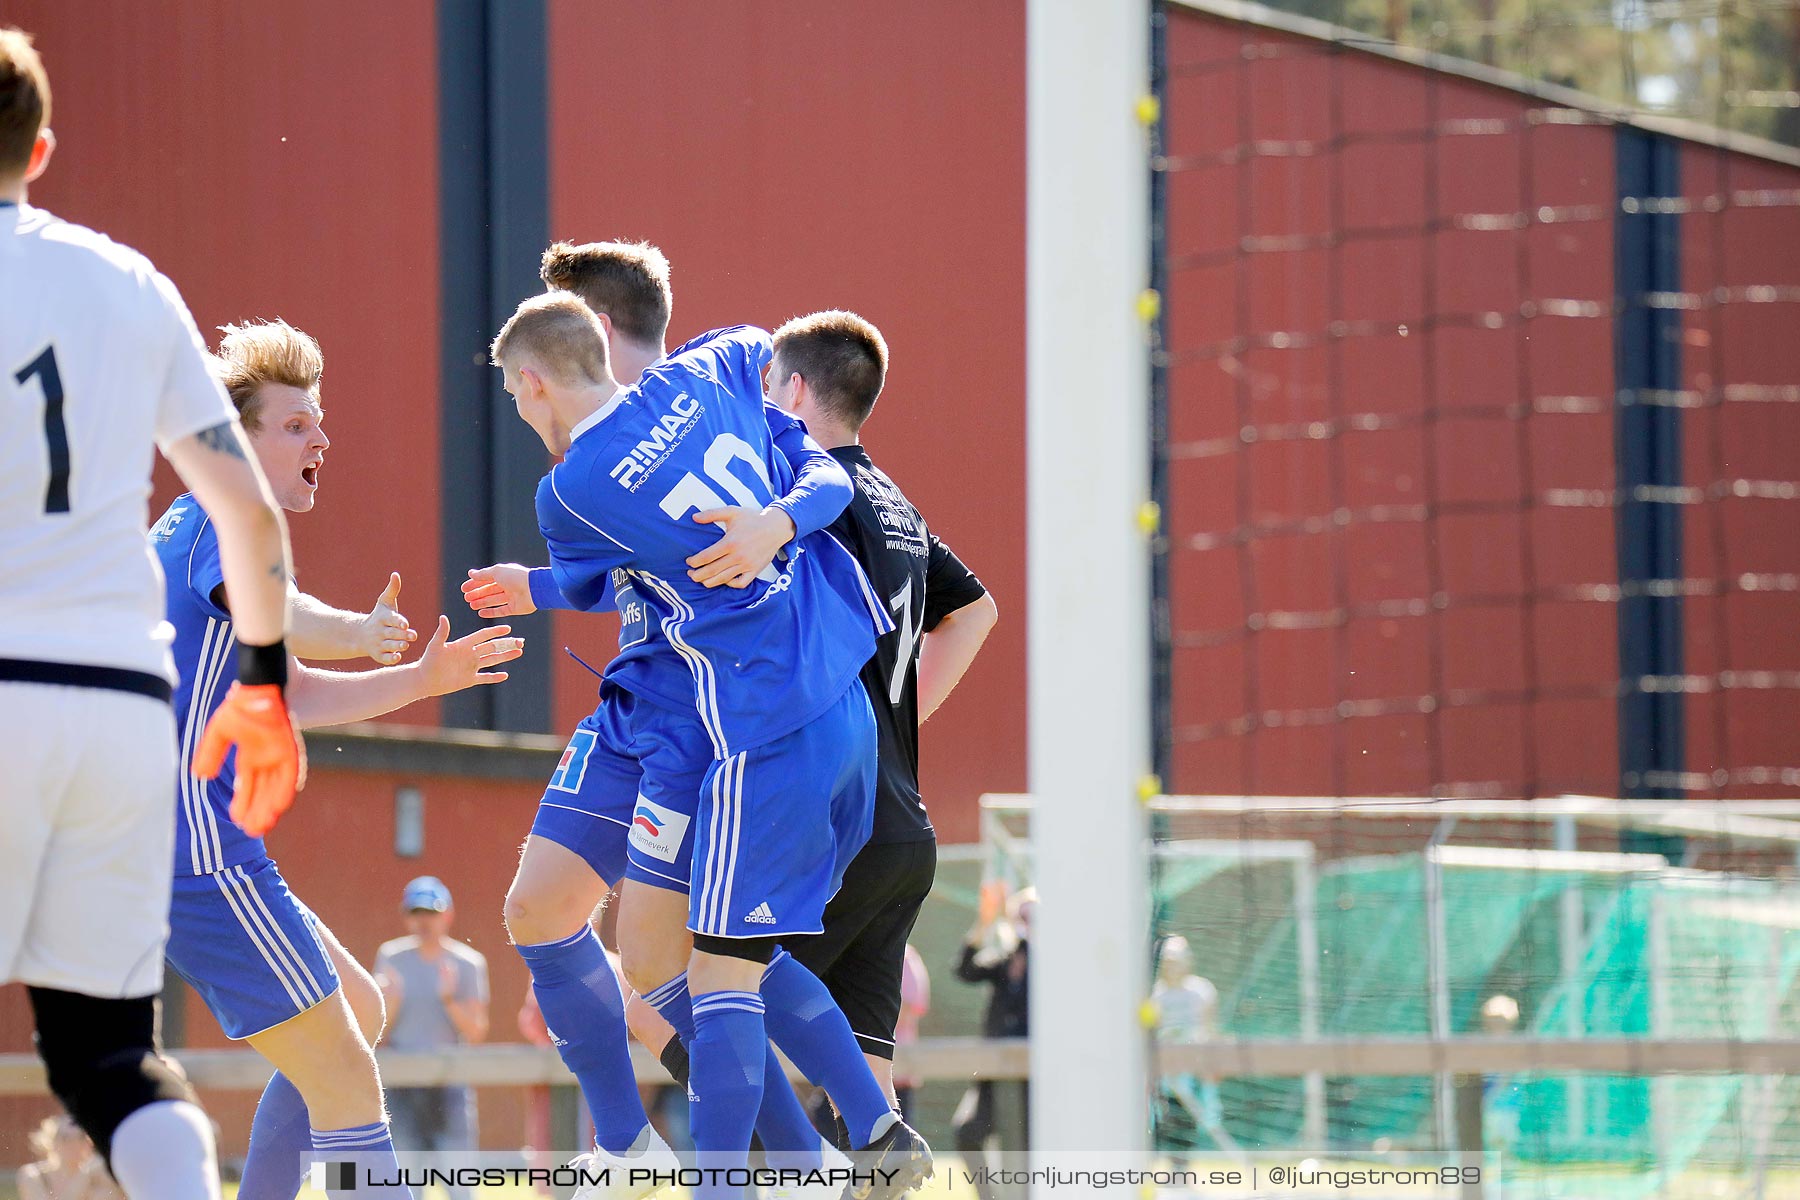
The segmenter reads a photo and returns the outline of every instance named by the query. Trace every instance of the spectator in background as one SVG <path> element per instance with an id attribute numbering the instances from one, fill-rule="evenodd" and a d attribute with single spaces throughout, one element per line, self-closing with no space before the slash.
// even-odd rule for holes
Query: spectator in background
<path id="1" fill-rule="evenodd" d="M 389 1016 L 386 1044 L 396 1051 L 425 1051 L 484 1041 L 488 1031 L 489 985 L 485 956 L 448 936 L 454 915 L 450 890 L 435 876 L 418 876 L 404 887 L 401 906 L 410 934 L 381 945 L 374 970 L 385 997 Z M 397 1151 L 471 1151 L 477 1148 L 477 1113 L 473 1089 L 463 1084 L 428 1088 L 392 1088 L 387 1092 L 392 1130 Z M 470 1200 L 468 1189 L 452 1188 L 451 1200 Z"/>
<path id="2" fill-rule="evenodd" d="M 917 1043 L 919 1036 L 919 1024 L 930 1008 L 930 977 L 920 952 L 909 942 L 905 947 L 901 982 L 901 1009 L 895 1032 L 896 1048 Z M 913 1125 L 913 1094 L 920 1081 L 909 1075 L 895 1079 L 895 1094 L 904 1120 Z"/>
<path id="3" fill-rule="evenodd" d="M 46 1118 L 30 1136 L 30 1144 L 36 1160 L 20 1168 L 16 1175 L 18 1200 L 123 1200 L 122 1194 L 105 1169 L 86 1133 L 67 1115 Z"/>
<path id="4" fill-rule="evenodd" d="M 1482 1078 L 1481 1101 L 1483 1148 L 1507 1154 L 1512 1151 L 1519 1140 L 1524 1097 L 1516 1078 L 1510 1075 L 1485 1074 Z M 1495 994 L 1484 1003 L 1481 1010 L 1483 1033 L 1488 1036 L 1505 1037 L 1515 1035 L 1520 1021 L 1520 1007 L 1516 999 L 1504 994 Z"/>
<path id="5" fill-rule="evenodd" d="M 1037 902 L 1035 888 L 1026 888 L 1008 898 L 1004 884 L 992 880 L 982 886 L 977 921 L 966 938 L 954 974 L 965 983 L 985 983 L 992 986 L 982 1031 L 988 1038 L 1019 1038 L 1029 1036 L 1028 993 L 1029 933 Z M 977 1080 L 964 1095 L 953 1118 L 955 1147 L 974 1165 L 974 1159 L 985 1154 L 986 1141 L 998 1131 L 997 1086 L 994 1080 Z M 1020 1122 L 1023 1126 L 1029 1107 L 1028 1085 L 1021 1084 Z M 1029 1148 L 1024 1128 L 1018 1130 L 1020 1149 Z"/>
<path id="6" fill-rule="evenodd" d="M 1177 935 L 1166 938 L 1161 944 L 1152 1001 L 1157 1015 L 1156 1040 L 1163 1045 L 1193 1044 L 1214 1041 L 1218 1035 L 1218 990 L 1211 981 L 1193 973 L 1193 956 L 1187 938 Z M 1204 1128 L 1218 1149 L 1237 1155 L 1242 1152 L 1224 1128 L 1221 1098 L 1216 1077 L 1181 1074 L 1162 1076 L 1157 1085 L 1158 1132 L 1191 1144 L 1191 1131 Z"/>

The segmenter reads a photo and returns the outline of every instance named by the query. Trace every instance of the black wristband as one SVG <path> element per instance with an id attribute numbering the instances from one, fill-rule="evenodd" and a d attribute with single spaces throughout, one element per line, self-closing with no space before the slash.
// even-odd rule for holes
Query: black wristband
<path id="1" fill-rule="evenodd" d="M 288 656 L 283 639 L 269 645 L 256 646 L 239 643 L 237 681 L 245 686 L 272 685 L 283 687 L 288 683 Z"/>

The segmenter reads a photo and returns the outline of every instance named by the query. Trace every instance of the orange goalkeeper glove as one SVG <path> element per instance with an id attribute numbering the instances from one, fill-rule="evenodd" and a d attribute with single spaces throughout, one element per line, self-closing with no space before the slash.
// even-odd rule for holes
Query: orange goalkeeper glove
<path id="1" fill-rule="evenodd" d="M 235 682 L 206 726 L 192 761 L 192 771 L 203 780 L 215 778 L 232 744 L 237 745 L 236 778 L 230 816 L 247 833 L 258 838 L 270 831 L 293 802 L 294 794 L 304 786 L 306 766 L 303 742 L 286 706 L 282 688 L 276 684 L 246 685 Z"/>

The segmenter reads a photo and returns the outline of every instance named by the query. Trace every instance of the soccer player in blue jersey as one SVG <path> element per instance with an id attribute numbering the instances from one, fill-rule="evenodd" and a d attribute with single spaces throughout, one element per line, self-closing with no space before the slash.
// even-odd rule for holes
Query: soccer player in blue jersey
<path id="1" fill-rule="evenodd" d="M 181 751 L 169 964 L 201 994 L 230 1038 L 246 1040 L 278 1068 L 258 1107 L 240 1197 L 244 1200 L 293 1200 L 307 1152 L 393 1156 L 372 1048 L 384 1022 L 380 994 L 371 978 L 309 909 L 291 893 L 261 839 L 262 827 L 242 828 L 228 816 L 233 770 L 230 760 L 210 783 L 192 772 L 196 738 L 232 680 L 233 622 L 221 577 L 217 534 L 208 515 L 190 494 L 177 499 L 151 531 L 162 566 L 181 682 L 175 700 Z M 312 509 L 326 447 L 319 396 L 322 361 L 316 341 L 280 321 L 226 328 L 215 363 L 278 503 L 291 514 Z M 294 665 L 288 690 L 293 717 L 303 728 L 367 719 L 420 699 L 506 679 L 505 673 L 484 671 L 519 656 L 519 643 L 500 625 L 451 643 L 447 618 L 443 617 L 419 662 L 362 673 L 332 673 Z M 314 620 L 308 651 L 346 656 L 368 645 L 377 657 L 390 653 L 357 622 L 337 618 L 308 596 L 293 602 Z"/>
<path id="2" fill-rule="evenodd" d="M 533 974 L 534 986 L 565 1063 L 577 1077 L 596 1119 L 595 1166 L 634 1148 L 659 1155 L 631 1080 L 611 967 L 586 922 L 596 903 L 628 874 L 653 881 L 652 889 L 628 882 L 618 918 L 629 974 L 635 974 L 693 1037 L 683 973 L 691 947 L 686 930 L 687 833 L 708 757 L 702 753 L 682 781 L 662 775 L 663 804 L 680 808 L 670 819 L 651 791 L 640 797 L 644 773 L 630 728 L 637 697 L 610 681 L 595 712 L 580 723 L 547 787 L 505 902 L 509 930 Z M 672 306 L 667 261 L 655 247 L 640 243 L 553 244 L 544 255 L 541 275 L 549 287 L 576 295 L 596 314 L 606 332 L 614 379 L 629 386 L 667 355 L 664 341 Z M 797 533 L 812 533 L 836 516 L 846 499 L 848 480 L 794 419 L 765 407 L 771 439 L 792 468 L 793 484 L 768 508 L 696 513 L 696 521 L 719 523 L 727 533 L 687 561 L 704 580 L 746 586 Z M 757 1113 L 756 1128 L 770 1166 L 806 1171 L 823 1166 L 822 1145 L 770 1050 L 765 1065 L 776 1073 Z M 539 606 L 574 608 L 556 589 L 550 570 L 503 564 L 471 571 L 463 590 L 472 608 L 484 618 L 529 614 Z M 623 646 L 667 656 L 678 677 L 686 670 L 637 596 L 628 575 L 614 572 Z M 688 1081 L 687 1049 L 655 1007 L 634 996 L 625 1016 L 642 1042 L 660 1050 L 665 1065 L 684 1086 Z M 866 1080 L 854 1076 L 835 1085 L 857 1089 L 865 1101 L 874 1099 Z M 691 705 L 685 711 L 692 742 L 706 743 Z M 812 1007 L 806 987 L 782 989 Z M 627 832 L 639 845 L 627 870 Z M 770 1200 L 806 1192 L 776 1187 Z M 778 1010 L 772 1027 L 785 1029 Z"/>
<path id="3" fill-rule="evenodd" d="M 887 348 L 878 329 L 853 313 L 832 310 L 793 319 L 774 333 L 768 400 L 804 420 L 810 436 L 850 472 L 858 496 L 829 529 L 858 558 L 898 627 L 881 638 L 861 677 L 877 716 L 880 751 L 874 833 L 851 865 L 825 913 L 823 935 L 789 940 L 783 947 L 824 982 L 848 1020 L 875 1073 L 891 1097 L 895 1026 L 900 1015 L 904 946 L 933 880 L 936 838 L 918 790 L 918 731 L 922 720 L 944 700 L 975 657 L 998 615 L 982 584 L 940 540 L 898 487 L 872 462 L 860 444 L 860 429 L 873 410 L 886 376 Z M 634 1031 L 684 1083 L 679 1043 L 642 1020 L 648 1005 L 635 998 L 626 1008 Z M 699 582 L 716 581 L 709 566 L 699 565 L 689 574 Z M 641 830 L 633 829 L 633 855 L 646 848 Z M 663 932 L 656 957 L 667 955 L 673 941 Z M 621 948 L 630 948 L 627 922 L 621 924 Z"/>
<path id="4" fill-rule="evenodd" d="M 564 461 L 539 485 L 538 508 L 560 593 L 581 608 L 604 603 L 623 570 L 675 655 L 647 643 L 623 649 L 606 676 L 641 701 L 637 713 L 698 714 L 678 727 L 659 720 L 634 721 L 632 736 L 643 749 L 644 793 L 668 798 L 660 827 L 677 824 L 698 772 L 701 800 L 684 837 L 694 865 L 689 921 L 696 943 L 683 991 L 693 997 L 692 1085 L 696 1147 L 742 1158 L 762 1091 L 766 1050 L 763 992 L 784 1021 L 775 1038 L 843 1107 L 854 1138 L 908 1186 L 929 1171 L 929 1151 L 888 1107 L 842 1017 L 817 979 L 774 949 L 782 934 L 812 933 L 848 859 L 867 837 L 873 800 L 873 718 L 856 678 L 880 633 L 891 627 L 854 559 L 831 538 L 802 539 L 743 588 L 710 589 L 688 578 L 688 559 L 718 540 L 704 522 L 689 519 L 734 503 L 763 512 L 790 484 L 790 467 L 774 449 L 760 389 L 769 335 L 741 327 L 700 338 L 647 370 L 636 388 L 619 388 L 611 373 L 604 328 L 580 301 L 553 293 L 526 301 L 495 340 L 494 354 L 523 417 Z"/>

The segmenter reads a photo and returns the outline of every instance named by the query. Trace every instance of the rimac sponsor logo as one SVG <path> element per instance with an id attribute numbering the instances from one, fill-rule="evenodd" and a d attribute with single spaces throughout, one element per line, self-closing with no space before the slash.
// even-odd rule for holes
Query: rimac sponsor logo
<path id="1" fill-rule="evenodd" d="M 695 426 L 701 411 L 701 404 L 683 391 L 670 402 L 669 411 L 656 419 L 646 436 L 629 449 L 610 472 L 610 476 L 629 491 L 635 492 L 654 472 Z"/>
<path id="2" fill-rule="evenodd" d="M 150 538 L 155 541 L 167 541 L 186 516 L 185 512 L 178 510 L 172 510 L 164 514 L 150 530 Z"/>
<path id="3" fill-rule="evenodd" d="M 690 821 L 690 817 L 656 804 L 640 796 L 632 817 L 629 844 L 641 852 L 673 864 L 683 843 Z"/>

